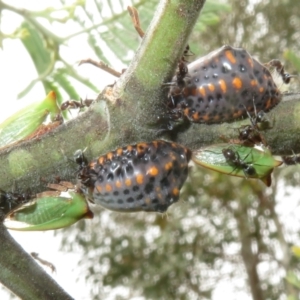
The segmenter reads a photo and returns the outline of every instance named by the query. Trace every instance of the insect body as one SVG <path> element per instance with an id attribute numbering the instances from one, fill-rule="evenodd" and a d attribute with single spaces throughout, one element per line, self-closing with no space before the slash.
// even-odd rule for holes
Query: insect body
<path id="1" fill-rule="evenodd" d="M 188 65 L 188 73 L 184 80 L 184 87 L 178 86 L 176 76 L 173 80 L 175 84 L 170 88 L 168 105 L 170 109 L 169 116 L 172 121 L 184 117 L 192 122 L 209 124 L 232 121 L 247 115 L 247 111 L 252 115 L 254 112 L 254 104 L 258 112 L 262 110 L 267 111 L 271 109 L 281 101 L 281 94 L 272 77 L 268 69 L 256 60 L 245 50 L 241 48 L 234 48 L 230 46 L 224 46 L 219 49 L 195 61 Z"/>
<path id="2" fill-rule="evenodd" d="M 227 162 L 234 167 L 238 169 L 242 169 L 246 177 L 256 175 L 256 171 L 254 167 L 246 162 L 240 158 L 239 154 L 231 148 L 226 148 L 222 150 L 222 152 Z"/>
<path id="3" fill-rule="evenodd" d="M 159 140 L 148 143 L 141 143 L 117 149 L 92 161 L 86 166 L 82 165 L 81 169 L 78 175 L 79 183 L 78 185 L 90 200 L 108 209 L 122 212 L 143 211 L 148 211 L 165 212 L 170 205 L 178 200 L 180 190 L 188 175 L 188 163 L 191 157 L 191 150 L 177 144 Z M 84 160 L 79 160 L 81 164 Z"/>
<path id="4" fill-rule="evenodd" d="M 86 99 L 84 100 L 80 99 L 80 101 L 70 100 L 68 100 L 62 103 L 60 108 L 62 109 L 60 110 L 73 109 L 81 109 L 86 107 L 90 107 L 91 105 L 94 101 L 93 99 Z"/>

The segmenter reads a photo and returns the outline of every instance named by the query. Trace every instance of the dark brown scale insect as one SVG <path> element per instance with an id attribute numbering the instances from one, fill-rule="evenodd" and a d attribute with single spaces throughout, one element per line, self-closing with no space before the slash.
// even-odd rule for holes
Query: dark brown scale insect
<path id="1" fill-rule="evenodd" d="M 104 207 L 111 210 L 123 212 L 146 211 L 165 212 L 170 205 L 178 201 L 180 190 L 188 175 L 188 163 L 191 157 L 191 150 L 177 144 L 160 140 L 148 143 L 141 143 L 117 149 L 90 162 L 86 166 L 84 160 L 77 160 L 81 166 L 78 176 L 78 186 L 86 195 L 91 201 Z"/>
<path id="2" fill-rule="evenodd" d="M 34 195 L 32 195 L 28 193 L 22 193 L 10 192 L 6 192 L 0 189 L 0 210 L 5 214 L 6 214 L 20 205 L 26 203 L 30 200 L 34 198 Z"/>
<path id="3" fill-rule="evenodd" d="M 240 158 L 240 157 L 237 151 L 236 151 L 231 148 L 226 148 L 222 150 L 222 152 L 225 158 L 228 163 L 229 164 L 237 169 L 242 169 L 244 173 L 246 178 L 249 176 L 254 176 L 256 175 L 256 171 L 255 168 L 251 165 L 250 165 Z"/>
<path id="4" fill-rule="evenodd" d="M 268 69 L 256 60 L 245 50 L 241 48 L 234 48 L 230 46 L 223 46 L 223 47 L 195 61 L 188 65 L 188 72 L 184 79 L 184 87 L 176 85 L 177 80 L 176 75 L 173 80 L 175 84 L 170 88 L 168 105 L 169 109 L 169 119 L 174 120 L 182 118 L 186 118 L 191 122 L 211 124 L 232 121 L 247 116 L 247 111 L 253 116 L 255 106 L 258 112 L 262 110 L 267 112 L 280 102 L 281 98 L 281 94 L 272 77 Z"/>
<path id="5" fill-rule="evenodd" d="M 93 99 L 86 99 L 84 100 L 80 99 L 80 101 L 70 100 L 68 100 L 62 103 L 60 108 L 62 109 L 60 110 L 73 109 L 81 109 L 85 107 L 89 107 L 94 101 Z"/>

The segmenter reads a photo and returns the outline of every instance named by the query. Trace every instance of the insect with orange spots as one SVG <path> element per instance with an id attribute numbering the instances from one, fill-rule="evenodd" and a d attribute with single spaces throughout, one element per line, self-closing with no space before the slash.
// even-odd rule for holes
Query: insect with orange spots
<path id="1" fill-rule="evenodd" d="M 246 117 L 248 111 L 252 116 L 254 113 L 254 104 L 258 112 L 262 110 L 266 112 L 271 109 L 281 101 L 281 94 L 272 77 L 268 69 L 252 57 L 245 49 L 228 46 L 224 46 L 219 49 L 195 61 L 188 65 L 188 73 L 184 80 L 184 87 L 177 85 L 176 75 L 173 80 L 174 85 L 170 88 L 168 104 L 169 110 L 168 116 L 170 120 L 177 120 L 182 118 L 186 118 L 191 122 L 212 124 L 213 123 L 229 122 L 239 118 Z"/>
<path id="2" fill-rule="evenodd" d="M 86 164 L 83 158 L 78 160 L 78 152 L 76 161 L 80 164 L 80 170 L 78 174 L 78 186 L 90 201 L 100 205 L 111 210 L 123 212 L 146 211 L 165 212 L 170 205 L 178 201 L 180 190 L 188 175 L 188 163 L 191 157 L 191 151 L 187 148 L 177 144 L 161 140 L 157 140 L 149 143 L 141 143 L 124 147 L 108 153 Z"/>

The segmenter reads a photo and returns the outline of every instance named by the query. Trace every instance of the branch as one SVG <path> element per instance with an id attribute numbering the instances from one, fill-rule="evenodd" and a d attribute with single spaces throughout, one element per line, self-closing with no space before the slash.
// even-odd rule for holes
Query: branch
<path id="1" fill-rule="evenodd" d="M 49 300 L 52 299 L 61 299 L 65 300 L 72 299 L 41 267 L 33 260 L 31 256 L 24 251 L 14 240 L 10 235 L 1 222 L 0 224 L 1 249 L 0 254 L 0 282 L 13 292 L 19 297 L 24 300 L 41 299 Z"/>
<path id="2" fill-rule="evenodd" d="M 182 52 L 186 45 L 188 37 L 198 17 L 205 0 L 180 0 L 174 1 L 162 0 L 156 12 L 155 16 L 132 63 L 117 83 L 114 88 L 108 88 L 98 97 L 98 101 L 85 113 L 81 115 L 76 119 L 60 126 L 44 136 L 3 149 L 0 153 L 1 175 L 1 189 L 10 190 L 15 183 L 19 191 L 30 188 L 32 193 L 43 191 L 47 182 L 53 182 L 58 175 L 62 179 L 75 180 L 76 165 L 69 161 L 76 149 L 88 148 L 86 154 L 90 159 L 119 146 L 143 140 L 154 140 L 157 136 L 157 128 L 151 129 L 148 123 L 154 123 L 163 106 L 163 100 L 167 92 L 162 86 L 163 82 L 170 81 Z M 0 258 L 0 281 L 23 299 L 71 299 L 68 295 L 64 294 L 49 277 L 41 273 L 40 269 L 32 266 L 38 265 L 13 241 L 1 224 L 0 231 L 0 238 L 2 244 Z M 45 294 L 41 294 L 40 283 L 44 283 L 41 287 Z M 38 285 L 32 290 L 33 282 Z"/>
<path id="3" fill-rule="evenodd" d="M 254 253 L 252 249 L 252 235 L 250 231 L 251 226 L 248 221 L 249 217 L 247 212 L 249 208 L 247 204 L 242 201 L 238 201 L 239 207 L 234 213 L 235 218 L 237 222 L 237 226 L 239 234 L 239 238 L 241 242 L 241 254 L 247 274 L 253 300 L 262 300 L 264 299 L 257 268 L 259 262 L 258 257 L 258 253 Z"/>

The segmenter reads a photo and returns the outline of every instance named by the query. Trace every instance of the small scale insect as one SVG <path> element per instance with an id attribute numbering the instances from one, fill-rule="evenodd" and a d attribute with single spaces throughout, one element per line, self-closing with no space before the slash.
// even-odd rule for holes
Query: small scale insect
<path id="1" fill-rule="evenodd" d="M 93 99 L 86 99 L 84 100 L 80 99 L 80 101 L 72 100 L 68 100 L 62 103 L 60 107 L 61 110 L 74 109 L 81 109 L 86 107 L 90 107 L 91 105 L 94 101 Z"/>
<path id="2" fill-rule="evenodd" d="M 235 151 L 231 148 L 226 148 L 222 150 L 222 152 L 227 162 L 234 167 L 238 169 L 242 169 L 244 173 L 246 178 L 249 176 L 254 176 L 256 175 L 256 171 L 254 167 L 243 160 L 240 157 L 237 151 Z"/>
<path id="3" fill-rule="evenodd" d="M 281 99 L 281 94 L 272 77 L 268 69 L 252 57 L 245 49 L 228 46 L 224 46 L 195 61 L 188 65 L 188 73 L 182 78 L 185 72 L 183 68 L 179 75 L 179 85 L 177 75 L 173 80 L 174 84 L 170 88 L 168 104 L 169 110 L 168 117 L 172 122 L 182 118 L 186 118 L 191 122 L 212 124 L 214 123 L 229 122 L 247 116 L 247 111 L 252 116 L 254 112 L 254 104 L 258 112 L 263 111 L 267 112 L 279 103 Z"/>
<path id="4" fill-rule="evenodd" d="M 105 155 L 101 156 L 97 159 L 93 160 L 86 165 L 81 153 L 78 157 L 77 161 L 81 167 L 81 169 L 78 174 L 78 186 L 89 199 L 89 200 L 106 208 L 111 210 L 123 212 L 146 211 L 165 212 L 170 205 L 178 201 L 180 190 L 188 175 L 188 163 L 191 157 L 191 151 L 187 148 L 177 144 L 160 140 L 147 143 L 141 143 L 120 148 Z"/>

